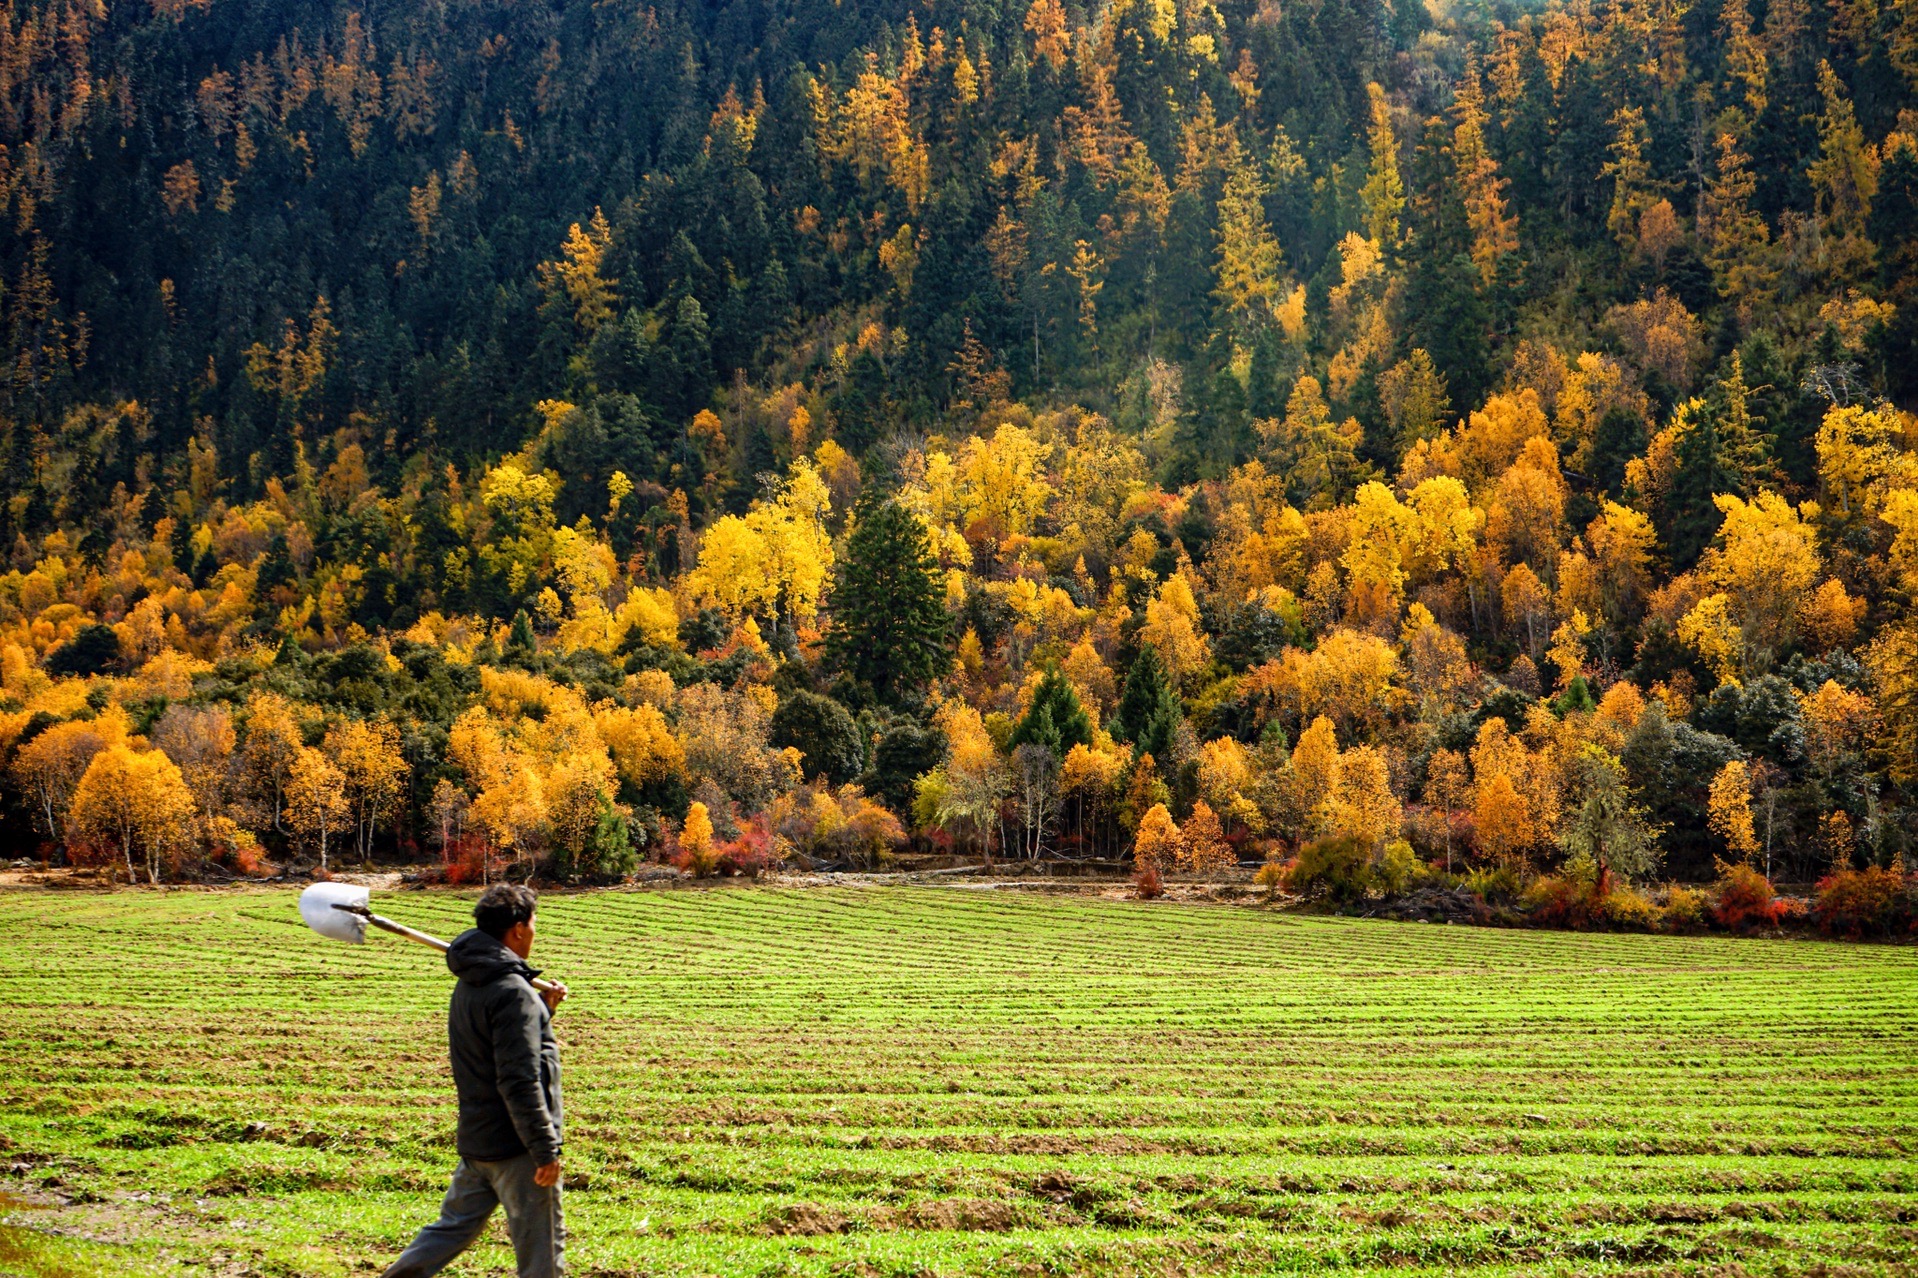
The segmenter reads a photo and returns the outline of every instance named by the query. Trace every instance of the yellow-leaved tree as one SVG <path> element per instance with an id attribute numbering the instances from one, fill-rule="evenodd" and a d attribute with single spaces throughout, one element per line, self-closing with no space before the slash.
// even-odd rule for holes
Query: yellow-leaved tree
<path id="1" fill-rule="evenodd" d="M 287 777 L 285 795 L 288 817 L 295 831 L 317 848 L 321 871 L 328 870 L 330 846 L 333 837 L 347 829 L 351 810 L 344 795 L 345 777 L 322 750 L 302 746 L 295 755 Z"/>
<path id="2" fill-rule="evenodd" d="M 1418 482 L 1406 499 L 1417 518 L 1406 566 L 1409 574 L 1418 579 L 1432 579 L 1450 568 L 1463 568 L 1469 564 L 1483 520 L 1483 512 L 1473 506 L 1464 484 L 1454 476 L 1434 476 Z"/>
<path id="3" fill-rule="evenodd" d="M 1161 586 L 1155 597 L 1147 602 L 1145 622 L 1139 633 L 1141 642 L 1150 644 L 1160 656 L 1168 673 L 1176 683 L 1187 684 L 1210 662 L 1210 650 L 1201 625 L 1198 606 L 1189 581 L 1183 573 L 1173 573 Z"/>
<path id="4" fill-rule="evenodd" d="M 243 718 L 244 734 L 240 749 L 241 770 L 255 813 L 276 831 L 284 832 L 285 789 L 304 742 L 290 702 L 281 696 L 262 690 L 250 693 Z"/>
<path id="5" fill-rule="evenodd" d="M 606 605 L 605 593 L 611 585 L 617 565 L 608 546 L 582 528 L 560 527 L 553 532 L 554 571 L 567 598 L 569 616 L 559 627 L 558 639 L 561 649 L 592 647 L 610 656 L 625 632 L 615 628 L 613 615 Z"/>
<path id="6" fill-rule="evenodd" d="M 604 750 L 569 750 L 552 761 L 543 778 L 548 834 L 559 864 L 579 868 L 602 816 L 614 798 L 618 782 L 615 769 Z"/>
<path id="7" fill-rule="evenodd" d="M 1892 491 L 1918 484 L 1918 460 L 1899 446 L 1910 418 L 1888 403 L 1871 408 L 1856 404 L 1832 408 L 1824 415 L 1815 442 L 1824 511 L 1847 523 L 1878 514 Z"/>
<path id="8" fill-rule="evenodd" d="M 1282 251 L 1266 220 L 1263 203 L 1264 187 L 1255 164 L 1248 162 L 1237 167 L 1227 179 L 1218 205 L 1219 262 L 1217 294 L 1230 314 L 1244 325 L 1269 323 L 1282 291 Z"/>
<path id="9" fill-rule="evenodd" d="M 1427 806 L 1435 811 L 1444 821 L 1447 873 L 1451 872 L 1453 846 L 1452 842 L 1453 814 L 1468 803 L 1472 797 L 1469 773 L 1464 756 L 1450 749 L 1441 749 L 1434 752 L 1428 764 L 1424 795 Z"/>
<path id="10" fill-rule="evenodd" d="M 969 837 L 988 853 L 992 845 L 992 832 L 999 819 L 1001 800 L 1011 791 L 1012 781 L 1007 762 L 998 751 L 976 707 L 955 699 L 941 706 L 935 720 L 949 742 L 946 762 L 917 780 L 914 816 L 922 828 L 941 827 L 963 839 Z"/>
<path id="11" fill-rule="evenodd" d="M 1370 162 L 1367 178 L 1360 193 L 1367 212 L 1366 228 L 1369 238 L 1384 252 L 1396 252 L 1400 238 L 1400 215 L 1406 204 L 1403 184 L 1398 165 L 1398 147 L 1393 128 L 1390 103 L 1380 85 L 1368 82 L 1367 89 L 1370 123 L 1369 142 Z"/>
<path id="12" fill-rule="evenodd" d="M 1709 790 L 1708 815 L 1710 828 L 1722 838 L 1733 857 L 1741 861 L 1748 859 L 1758 848 L 1751 806 L 1751 779 L 1749 769 L 1743 761 L 1734 760 L 1725 764 L 1713 779 Z"/>
<path id="13" fill-rule="evenodd" d="M 94 754 L 74 793 L 70 818 L 82 836 L 113 848 L 121 854 L 130 881 L 136 876 L 135 853 L 140 853 L 150 882 L 157 885 L 166 862 L 182 851 L 190 840 L 195 801 L 177 766 L 163 753 L 156 751 L 137 752 L 124 744 L 114 743 Z"/>
<path id="14" fill-rule="evenodd" d="M 1003 542 L 1006 538 L 1026 535 L 1046 508 L 1054 492 L 1046 471 L 1048 448 L 1032 433 L 1010 423 L 998 426 L 990 440 L 980 437 L 970 438 L 950 466 L 943 505 L 948 520 L 964 530 L 979 523 L 989 540 Z M 928 459 L 928 481 L 934 478 L 940 454 Z"/>
<path id="15" fill-rule="evenodd" d="M 1375 853 L 1400 834 L 1403 816 L 1402 805 L 1391 789 L 1384 757 L 1375 745 L 1360 745 L 1342 753 L 1339 762 L 1339 784 L 1331 811 L 1331 825 L 1333 834 L 1353 838 Z"/>
<path id="16" fill-rule="evenodd" d="M 1330 830 L 1342 770 L 1339 747 L 1331 721 L 1322 715 L 1314 718 L 1301 735 L 1291 754 L 1287 805 L 1292 818 L 1292 833 L 1298 838 L 1316 838 Z"/>
<path id="17" fill-rule="evenodd" d="M 356 850 L 362 862 L 370 860 L 374 831 L 400 801 L 409 769 L 401 752 L 398 728 L 386 719 L 343 721 L 328 732 L 322 748 L 340 774 L 342 794 L 355 834 Z"/>
<path id="18" fill-rule="evenodd" d="M 588 337 L 610 318 L 617 300 L 614 289 L 618 281 L 605 278 L 602 268 L 606 252 L 611 243 L 611 227 L 600 209 L 596 208 L 585 227 L 573 222 L 562 245 L 560 259 L 540 264 L 541 281 L 551 296 L 571 306 L 575 322 Z"/>
<path id="19" fill-rule="evenodd" d="M 1265 822 L 1263 811 L 1245 794 L 1253 782 L 1253 770 L 1245 747 L 1233 737 L 1220 737 L 1206 743 L 1200 748 L 1198 761 L 1199 787 L 1204 800 L 1223 822 L 1256 832 L 1263 829 Z"/>
<path id="20" fill-rule="evenodd" d="M 1301 376 L 1288 397 L 1284 418 L 1261 424 L 1273 447 L 1277 468 L 1283 473 L 1287 488 L 1312 508 L 1327 508 L 1336 504 L 1348 491 L 1360 468 L 1356 452 L 1363 433 L 1355 418 L 1342 423 L 1334 422 L 1320 382 L 1312 376 Z"/>
<path id="21" fill-rule="evenodd" d="M 1762 491 L 1749 502 L 1732 495 L 1718 495 L 1713 500 L 1724 516 L 1716 544 L 1707 550 L 1699 566 L 1702 573 L 1726 598 L 1730 617 L 1738 627 L 1743 648 L 1748 653 L 1782 647 L 1796 638 L 1800 615 L 1823 571 L 1814 528 L 1804 514 L 1774 492 Z"/>
<path id="22" fill-rule="evenodd" d="M 698 562 L 684 580 L 684 590 L 698 605 L 715 607 L 735 623 L 763 615 L 777 628 L 782 617 L 801 623 L 815 617 L 835 561 L 831 538 L 824 525 L 830 509 L 830 489 L 810 460 L 796 459 L 778 493 L 742 516 L 725 516 L 712 523 L 703 535 Z"/>
<path id="23" fill-rule="evenodd" d="M 1421 544 L 1422 521 L 1416 509 L 1401 504 L 1389 488 L 1374 480 L 1358 487 L 1351 517 L 1351 538 L 1340 560 L 1348 575 L 1348 600 L 1353 592 L 1368 589 L 1377 593 L 1378 601 L 1375 611 L 1395 623 L 1407 576 L 1405 561 Z"/>
<path id="24" fill-rule="evenodd" d="M 685 767 L 685 751 L 659 709 L 649 703 L 630 708 L 606 701 L 593 708 L 594 722 L 621 779 L 638 788 L 664 782 L 683 774 Z"/>
<path id="25" fill-rule="evenodd" d="M 1503 192 L 1509 181 L 1499 176 L 1497 163 L 1487 147 L 1485 135 L 1486 114 L 1480 72 L 1475 60 L 1470 59 L 1455 98 L 1454 109 L 1457 118 L 1452 147 L 1458 187 L 1472 235 L 1471 257 L 1485 283 L 1491 284 L 1503 256 L 1518 249 L 1517 218 L 1509 214 Z"/>
<path id="26" fill-rule="evenodd" d="M 72 849 L 75 831 L 70 826 L 70 811 L 75 792 L 95 756 L 111 745 L 125 743 L 129 727 L 124 711 L 117 707 L 91 720 L 70 720 L 48 727 L 17 750 L 10 770 L 33 804 L 36 816 L 51 841 Z"/>
<path id="27" fill-rule="evenodd" d="M 227 789 L 231 778 L 230 761 L 237 739 L 230 716 L 221 706 L 190 706 L 176 703 L 167 708 L 151 733 L 152 744 L 175 762 L 195 799 L 202 830 L 210 838 L 223 820 Z"/>
<path id="28" fill-rule="evenodd" d="M 683 868 L 700 877 L 711 875 L 718 865 L 718 853 L 714 845 L 714 830 L 706 804 L 696 801 L 689 805 L 688 812 L 678 836 L 679 852 Z"/>
<path id="29" fill-rule="evenodd" d="M 1604 500 L 1599 515 L 1586 527 L 1585 540 L 1595 564 L 1605 618 L 1617 626 L 1637 620 L 1650 584 L 1649 566 L 1657 544 L 1655 531 L 1647 515 L 1609 500 Z"/>
<path id="30" fill-rule="evenodd" d="M 1501 862 L 1522 863 L 1532 849 L 1551 841 L 1558 821 L 1560 799 L 1548 761 L 1535 756 L 1520 739 L 1511 734 L 1503 718 L 1489 718 L 1480 729 L 1470 755 L 1473 773 L 1472 806 L 1479 847 Z"/>

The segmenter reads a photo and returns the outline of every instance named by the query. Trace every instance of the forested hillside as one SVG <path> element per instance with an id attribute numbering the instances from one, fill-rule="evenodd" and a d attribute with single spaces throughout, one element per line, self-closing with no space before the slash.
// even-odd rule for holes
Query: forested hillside
<path id="1" fill-rule="evenodd" d="M 1157 0 L 1080 4 L 402 2 L 14 0 L 0 9 L 0 312 L 9 374 L 0 389 L 0 642 L 10 841 L 148 873 L 407 852 L 605 876 L 660 854 L 690 865 L 874 861 L 908 840 L 1008 855 L 1137 853 L 1142 866 L 1293 858 L 1295 882 L 1328 857 L 1375 891 L 1417 863 L 1590 884 L 1711 875 L 1741 861 L 1796 879 L 1904 862 L 1918 749 L 1918 13 L 1911 0 L 1486 4 Z"/>

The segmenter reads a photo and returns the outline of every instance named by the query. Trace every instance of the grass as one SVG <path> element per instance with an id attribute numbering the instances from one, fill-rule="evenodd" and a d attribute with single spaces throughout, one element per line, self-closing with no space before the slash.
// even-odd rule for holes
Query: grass
<path id="1" fill-rule="evenodd" d="M 1387 1271 L 1913 1274 L 1918 1248 L 1918 950 L 1803 942 L 1506 932 L 941 888 L 587 894 L 549 898 L 541 913 L 540 963 L 577 991 L 559 1020 L 567 1073 L 570 1258 L 574 1274 L 1016 1274 Z M 299 924 L 293 891 L 0 893 L 0 1175 L 19 1197 L 0 1199 L 0 1272 L 52 1278 L 92 1274 L 342 1275 L 377 1270 L 431 1214 L 454 1156 L 442 1021 L 448 978 L 432 955 L 383 936 L 358 949 L 321 942 Z M 471 895 L 403 892 L 385 897 L 388 913 L 446 935 L 463 925 Z M 451 1273 L 510 1272 L 502 1233 Z"/>

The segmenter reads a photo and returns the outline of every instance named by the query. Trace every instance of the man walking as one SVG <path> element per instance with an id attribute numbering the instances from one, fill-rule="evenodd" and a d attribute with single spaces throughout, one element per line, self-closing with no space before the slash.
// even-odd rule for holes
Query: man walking
<path id="1" fill-rule="evenodd" d="M 383 1278 L 432 1278 L 479 1237 L 496 1206 L 504 1206 L 520 1278 L 554 1278 L 563 1273 L 563 1230 L 560 1187 L 562 1118 L 558 1048 L 551 1030 L 551 1013 L 567 995 L 563 986 L 542 994 L 530 984 L 537 972 L 527 964 L 535 937 L 536 894 L 526 886 L 502 884 L 487 889 L 474 907 L 475 927 L 457 936 L 445 957 L 458 982 L 451 998 L 448 1025 L 451 1062 L 458 1098 L 457 1150 L 460 1156 L 437 1221 L 423 1228 Z"/>

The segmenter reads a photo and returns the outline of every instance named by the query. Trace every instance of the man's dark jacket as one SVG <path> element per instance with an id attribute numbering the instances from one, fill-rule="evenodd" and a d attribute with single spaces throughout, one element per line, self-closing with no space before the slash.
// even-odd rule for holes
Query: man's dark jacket
<path id="1" fill-rule="evenodd" d="M 457 1152 L 464 1158 L 482 1161 L 506 1160 L 530 1152 L 538 1165 L 550 1164 L 559 1158 L 562 1135 L 560 1063 L 549 1010 L 530 982 L 537 972 L 494 937 L 472 928 L 454 938 L 445 961 L 458 980 L 449 1009 L 450 1057 L 458 1098 Z"/>

